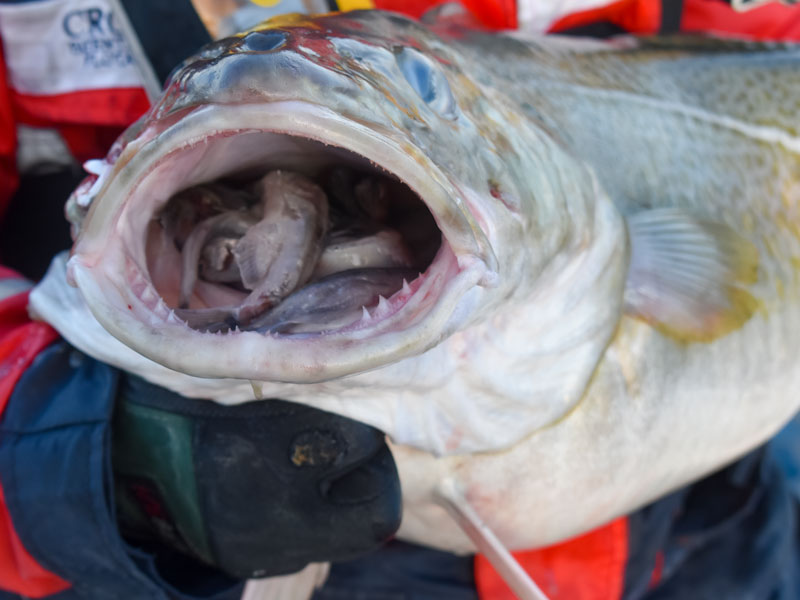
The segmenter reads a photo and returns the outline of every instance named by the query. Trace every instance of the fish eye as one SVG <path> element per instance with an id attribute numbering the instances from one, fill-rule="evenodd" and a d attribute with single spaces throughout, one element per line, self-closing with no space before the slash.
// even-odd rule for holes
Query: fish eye
<path id="1" fill-rule="evenodd" d="M 429 59 L 418 51 L 412 48 L 403 48 L 395 54 L 398 65 L 406 80 L 419 96 L 439 115 L 448 119 L 453 119 L 457 118 L 456 102 L 446 78 L 439 68 Z"/>
<path id="2" fill-rule="evenodd" d="M 275 50 L 285 45 L 287 38 L 286 32 L 272 30 L 266 31 L 256 31 L 246 34 L 242 40 L 240 47 L 241 51 L 263 52 L 267 52 Z"/>

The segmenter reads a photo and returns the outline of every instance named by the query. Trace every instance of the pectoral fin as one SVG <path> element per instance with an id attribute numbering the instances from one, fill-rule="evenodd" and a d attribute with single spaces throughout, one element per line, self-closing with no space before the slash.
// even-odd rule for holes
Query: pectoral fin
<path id="1" fill-rule="evenodd" d="M 754 245 L 728 226 L 681 210 L 669 208 L 645 211 L 627 218 L 631 248 L 631 261 L 625 289 L 625 303 L 627 312 L 648 322 L 665 334 L 685 342 L 710 341 L 741 327 L 757 309 L 759 303 L 745 288 L 757 280 L 758 252 Z"/>

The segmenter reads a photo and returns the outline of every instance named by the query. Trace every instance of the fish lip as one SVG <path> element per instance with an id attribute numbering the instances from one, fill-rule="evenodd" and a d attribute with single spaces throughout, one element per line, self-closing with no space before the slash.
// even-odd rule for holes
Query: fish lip
<path id="1" fill-rule="evenodd" d="M 459 199 L 448 194 L 458 194 L 444 176 L 422 153 L 319 106 L 303 102 L 289 101 L 264 105 L 212 106 L 197 110 L 143 144 L 134 143 L 121 154 L 114 172 L 100 191 L 81 232 L 68 267 L 68 276 L 77 284 L 98 321 L 117 338 L 145 356 L 175 370 L 199 377 L 230 378 L 297 383 L 312 383 L 369 370 L 427 350 L 458 328 L 475 310 L 475 294 L 468 293 L 493 277 L 495 260 L 487 241 Z M 143 234 L 139 228 L 125 225 L 144 222 L 161 206 L 156 199 L 138 216 L 129 209 L 147 176 L 173 155 L 213 137 L 263 131 L 307 138 L 354 152 L 396 176 L 417 193 L 429 208 L 442 234 L 442 247 L 417 286 L 412 285 L 412 295 L 390 305 L 392 310 L 366 321 L 312 338 L 282 336 L 251 332 L 208 334 L 190 328 L 177 318 L 153 289 L 146 266 Z M 419 312 L 412 315 L 413 299 Z"/>

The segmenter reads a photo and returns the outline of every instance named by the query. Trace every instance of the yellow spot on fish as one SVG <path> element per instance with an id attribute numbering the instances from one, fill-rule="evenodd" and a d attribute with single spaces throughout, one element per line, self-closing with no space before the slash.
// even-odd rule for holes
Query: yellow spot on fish
<path id="1" fill-rule="evenodd" d="M 701 317 L 702 326 L 697 328 L 684 329 L 664 323 L 652 323 L 653 327 L 662 334 L 682 343 L 709 343 L 740 328 L 756 313 L 766 316 L 768 312 L 763 302 L 744 290 L 734 287 L 728 287 L 728 305 L 727 309 L 707 313 Z"/>
<path id="2" fill-rule="evenodd" d="M 789 209 L 793 208 L 796 204 L 797 193 L 796 186 L 788 185 L 788 190 L 786 185 L 781 192 L 781 201 L 785 209 Z"/>
<path id="3" fill-rule="evenodd" d="M 251 0 L 252 3 L 258 5 L 258 6 L 269 7 L 275 6 L 280 3 L 281 0 Z"/>
<path id="4" fill-rule="evenodd" d="M 773 259 L 778 259 L 779 253 L 776 247 L 774 238 L 770 237 L 763 238 L 764 245 L 768 255 Z"/>
<path id="5" fill-rule="evenodd" d="M 742 240 L 730 250 L 733 254 L 733 264 L 735 268 L 733 275 L 733 280 L 744 284 L 751 285 L 758 281 L 759 252 L 755 245 L 746 240 Z"/>
<path id="6" fill-rule="evenodd" d="M 754 224 L 755 226 L 753 215 L 749 213 L 744 213 L 742 216 L 742 224 L 743 228 L 746 232 L 751 233 L 754 231 Z"/>
<path id="7" fill-rule="evenodd" d="M 641 384 L 638 370 L 639 360 L 643 354 L 643 347 L 647 340 L 651 337 L 652 329 L 648 328 L 644 323 L 626 318 L 621 321 L 618 333 L 613 347 L 615 351 L 616 362 L 625 384 L 628 395 L 632 398 L 638 397 L 641 390 Z"/>
<path id="8" fill-rule="evenodd" d="M 780 213 L 774 217 L 775 224 L 782 229 L 792 234 L 795 238 L 800 239 L 800 224 L 795 218 L 789 217 L 784 213 Z"/>

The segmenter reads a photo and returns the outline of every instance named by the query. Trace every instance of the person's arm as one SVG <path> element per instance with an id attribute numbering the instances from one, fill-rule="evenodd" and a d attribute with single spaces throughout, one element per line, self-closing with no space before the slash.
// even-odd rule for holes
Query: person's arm
<path id="1" fill-rule="evenodd" d="M 27 313 L 27 289 L 31 284 L 12 270 L 0 266 L 0 423 L 9 398 L 18 379 L 40 352 L 59 337 L 47 324 L 31 321 Z M 0 595 L 3 591 L 29 597 L 40 598 L 63 591 L 69 587 L 69 583 L 47 570 L 34 559 L 20 540 L 6 505 L 3 489 L 0 484 Z M 0 599 L 5 600 L 1 594 Z"/>

